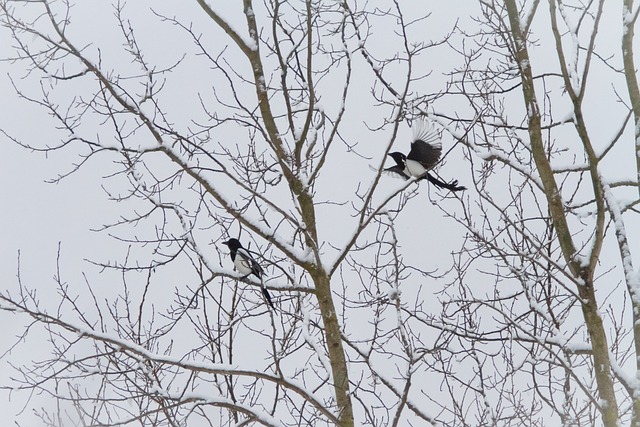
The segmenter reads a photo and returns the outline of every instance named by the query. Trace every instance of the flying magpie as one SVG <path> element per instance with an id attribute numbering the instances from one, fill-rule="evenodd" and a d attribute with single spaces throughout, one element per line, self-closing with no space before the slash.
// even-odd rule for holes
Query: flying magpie
<path id="1" fill-rule="evenodd" d="M 270 295 L 263 282 L 264 269 L 253 259 L 248 250 L 243 247 L 239 240 L 235 238 L 232 238 L 222 244 L 229 247 L 231 258 L 234 264 L 235 270 L 241 274 L 243 278 L 252 274 L 259 278 L 262 292 L 269 305 L 275 310 L 275 308 Z"/>
<path id="2" fill-rule="evenodd" d="M 433 122 L 423 119 L 413 126 L 413 141 L 411 144 L 411 149 L 408 155 L 398 152 L 392 152 L 388 154 L 397 163 L 393 166 L 383 170 L 406 180 L 413 176 L 418 177 L 419 180 L 426 179 L 433 184 L 440 188 L 444 188 L 454 192 L 467 189 L 463 186 L 458 186 L 457 179 L 450 183 L 446 183 L 437 179 L 428 172 L 431 169 L 438 163 L 442 152 L 442 145 L 439 134 L 434 127 Z"/>

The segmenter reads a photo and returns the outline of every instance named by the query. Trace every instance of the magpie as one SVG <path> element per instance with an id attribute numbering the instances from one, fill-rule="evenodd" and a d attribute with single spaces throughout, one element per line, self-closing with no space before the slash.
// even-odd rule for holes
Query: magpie
<path id="1" fill-rule="evenodd" d="M 230 248 L 230 256 L 234 264 L 235 270 L 239 272 L 242 276 L 244 278 L 252 274 L 260 279 L 260 284 L 263 295 L 271 308 L 275 310 L 275 308 L 270 295 L 263 282 L 264 269 L 253 259 L 248 250 L 243 247 L 239 240 L 235 238 L 232 238 L 222 243 Z"/>
<path id="2" fill-rule="evenodd" d="M 442 153 L 442 144 L 438 132 L 434 129 L 433 122 L 426 119 L 421 119 L 413 128 L 413 141 L 411 144 L 411 149 L 408 155 L 398 152 L 392 152 L 388 154 L 397 163 L 393 166 L 383 170 L 406 180 L 413 176 L 418 177 L 418 180 L 425 179 L 440 188 L 444 188 L 455 192 L 467 189 L 463 186 L 458 186 L 458 181 L 455 180 L 450 183 L 443 182 L 431 175 L 428 171 L 434 167 L 438 162 Z"/>

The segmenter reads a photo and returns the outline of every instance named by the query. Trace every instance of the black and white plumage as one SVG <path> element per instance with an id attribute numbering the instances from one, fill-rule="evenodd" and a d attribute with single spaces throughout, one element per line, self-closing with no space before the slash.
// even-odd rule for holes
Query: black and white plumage
<path id="1" fill-rule="evenodd" d="M 466 187 L 457 185 L 457 179 L 450 183 L 446 183 L 437 179 L 427 172 L 438 163 L 442 153 L 442 145 L 439 133 L 435 128 L 432 122 L 426 119 L 421 119 L 413 127 L 413 140 L 410 151 L 408 155 L 398 152 L 392 152 L 388 154 L 397 163 L 393 166 L 383 170 L 406 180 L 413 176 L 419 179 L 426 179 L 437 187 L 457 191 L 465 190 Z"/>
<path id="2" fill-rule="evenodd" d="M 397 163 L 394 166 L 384 169 L 384 171 L 407 180 L 411 177 L 405 170 L 406 168 L 406 157 L 403 153 L 397 152 L 392 152 L 388 154 Z"/>
<path id="3" fill-rule="evenodd" d="M 241 274 L 243 278 L 253 274 L 260 279 L 260 284 L 263 295 L 270 306 L 274 309 L 275 308 L 270 295 L 263 282 L 264 270 L 260 265 L 251 255 L 248 250 L 243 247 L 239 240 L 235 238 L 232 238 L 222 243 L 230 248 L 230 256 L 234 264 L 235 270 Z"/>
<path id="4" fill-rule="evenodd" d="M 406 159 L 406 170 L 412 176 L 420 177 L 435 166 L 440 158 L 442 153 L 442 145 L 439 133 L 434 127 L 433 122 L 424 119 L 417 121 L 412 128 L 413 132 L 413 141 L 411 144 L 411 149 Z"/>

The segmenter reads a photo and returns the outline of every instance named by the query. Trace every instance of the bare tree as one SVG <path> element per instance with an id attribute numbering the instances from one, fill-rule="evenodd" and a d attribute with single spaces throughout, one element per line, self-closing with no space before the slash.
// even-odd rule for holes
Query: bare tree
<path id="1" fill-rule="evenodd" d="M 483 24 L 475 45 L 467 47 L 468 64 L 457 73 L 452 85 L 468 99 L 477 123 L 465 139 L 470 152 L 489 162 L 482 165 L 475 181 L 480 199 L 475 207 L 468 205 L 459 220 L 468 230 L 471 244 L 457 266 L 458 286 L 466 295 L 454 307 L 464 307 L 470 319 L 466 334 L 476 337 L 468 342 L 472 349 L 476 341 L 504 341 L 503 353 L 518 355 L 497 379 L 512 382 L 528 371 L 529 390 L 534 396 L 514 403 L 535 412 L 549 410 L 565 425 L 625 424 L 639 425 L 636 387 L 632 384 L 638 368 L 628 362 L 637 356 L 637 308 L 638 271 L 634 270 L 631 249 L 625 227 L 626 218 L 637 213 L 638 197 L 624 198 L 638 188 L 638 180 L 607 178 L 607 162 L 623 145 L 630 123 L 636 87 L 631 41 L 637 10 L 625 3 L 622 51 L 607 43 L 598 43 L 606 2 L 524 2 L 506 1 L 482 2 Z M 486 259 L 494 263 L 486 273 L 496 278 L 493 291 L 477 290 L 465 279 L 470 271 Z M 608 123 L 603 137 L 595 110 L 604 103 L 611 109 L 617 101 L 623 104 L 616 122 Z M 506 177 L 509 197 L 498 197 L 492 181 Z M 544 20 L 552 38 L 533 29 L 535 20 Z M 597 96 L 605 74 L 610 88 L 605 101 Z M 619 246 L 619 259 L 603 256 L 604 247 Z M 489 315 L 495 319 L 496 328 L 482 328 L 479 321 Z M 547 56 L 554 51 L 554 64 L 536 53 L 542 45 Z M 624 59 L 627 95 L 621 74 L 620 59 Z M 620 278 L 626 283 L 626 295 L 616 283 Z M 451 325 L 457 324 L 458 315 L 452 316 Z M 634 312 L 633 320 L 626 316 L 627 311 Z"/>
<path id="2" fill-rule="evenodd" d="M 640 424 L 637 372 L 640 358 L 638 290 L 640 274 L 634 268 L 628 224 L 637 225 L 639 171 L 634 179 L 610 179 L 608 159 L 622 152 L 632 127 L 637 148 L 640 116 L 632 37 L 639 8 L 626 0 L 620 26 L 623 39 L 616 48 L 598 45 L 605 2 L 480 1 L 471 22 L 460 22 L 441 35 L 428 32 L 435 21 L 422 7 L 398 2 L 249 1 L 220 7 L 201 0 L 176 8 L 160 3 L 152 9 L 118 2 L 101 25 L 119 32 L 93 41 L 76 33 L 76 20 L 84 11 L 64 1 L 0 1 L 1 22 L 12 38 L 15 55 L 5 60 L 27 71 L 27 81 L 12 79 L 18 96 L 39 106 L 55 120 L 52 140 L 39 145 L 3 129 L 5 139 L 46 154 L 56 151 L 77 156 L 73 165 L 53 181 L 59 182 L 95 162 L 109 175 L 99 184 L 119 207 L 119 220 L 103 223 L 99 231 L 114 236 L 118 260 L 92 260 L 84 267 L 84 283 L 69 283 L 59 268 L 55 276 L 57 298 L 41 297 L 40 284 L 18 282 L 0 293 L 1 308 L 33 319 L 16 347 L 45 332 L 48 354 L 39 362 L 17 366 L 12 388 L 48 395 L 57 406 L 39 412 L 46 425 L 377 425 L 597 425 Z M 465 193 L 449 192 L 415 179 L 393 182 L 381 172 L 391 147 L 407 145 L 407 128 L 418 116 L 428 116 L 442 127 L 447 173 L 472 189 Z M 223 241 L 237 236 L 268 273 L 264 281 L 277 307 L 272 311 L 260 295 L 260 280 L 234 272 Z M 592 113 L 601 100 L 591 92 L 603 78 L 612 83 L 606 101 L 618 107 L 619 119 L 602 135 Z"/>

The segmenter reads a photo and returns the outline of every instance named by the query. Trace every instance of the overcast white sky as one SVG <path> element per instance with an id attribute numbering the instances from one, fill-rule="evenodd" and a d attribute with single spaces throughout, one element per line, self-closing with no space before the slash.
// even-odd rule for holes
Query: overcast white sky
<path id="1" fill-rule="evenodd" d="M 85 264 L 84 259 L 113 259 L 119 256 L 123 245 L 115 244 L 106 235 L 89 231 L 117 218 L 121 213 L 122 206 L 109 201 L 101 188 L 101 178 L 113 170 L 111 164 L 93 159 L 88 165 L 56 185 L 45 182 L 68 170 L 77 157 L 72 150 L 46 156 L 17 146 L 0 134 L 0 183 L 0 283 L 2 287 L 11 287 L 16 280 L 17 255 L 20 250 L 22 280 L 38 290 L 39 295 L 46 296 L 53 288 L 52 278 L 56 273 L 56 257 L 60 246 L 63 277 L 69 282 L 82 281 L 81 271 L 97 271 Z M 403 213 L 398 222 L 399 238 L 405 247 L 415 251 L 407 256 L 409 263 L 429 258 L 429 268 L 439 267 L 439 260 L 446 262 L 459 241 L 451 238 L 450 222 L 427 200 L 427 186 L 422 184 L 419 196 L 409 203 L 410 212 Z M 41 146 L 58 143 L 49 139 L 52 133 L 51 122 L 41 110 L 18 99 L 7 75 L 11 76 L 20 88 L 37 91 L 38 80 L 34 75 L 24 78 L 24 66 L 0 61 L 0 128 L 30 144 Z M 72 35 L 85 42 L 108 43 L 112 37 L 113 18 L 102 0 L 82 0 L 82 5 L 76 7 L 72 16 Z M 166 59 L 167 64 L 181 55 L 183 45 L 180 40 L 165 35 L 157 19 L 148 16 L 142 20 L 133 7 L 147 10 L 148 2 L 129 5 L 139 35 L 150 48 L 150 56 Z M 460 18 L 462 25 L 470 25 L 467 15 L 475 9 L 477 1 L 465 0 L 453 2 L 424 2 L 402 1 L 408 7 L 431 8 L 434 14 L 424 29 L 429 38 L 438 39 L 450 28 L 455 19 Z M 389 136 L 367 132 L 360 123 L 371 116 L 373 106 L 354 105 L 351 114 L 355 124 L 350 137 L 364 144 L 363 151 L 373 156 L 376 150 L 369 149 L 378 135 L 385 143 Z M 595 144 L 601 148 L 612 135 L 608 123 L 619 123 L 620 117 L 613 104 L 603 104 L 602 109 L 595 108 L 588 113 L 602 121 L 602 127 L 594 126 L 590 131 L 603 142 Z M 612 178 L 634 177 L 634 162 L 631 148 L 622 147 L 604 166 Z M 620 2 L 610 1 L 599 38 L 600 42 L 617 46 L 619 41 Z M 184 86 L 169 87 L 168 92 L 175 91 L 175 113 L 189 116 L 188 96 L 180 96 L 200 87 L 199 77 L 184 70 Z M 183 2 L 178 7 L 166 1 L 156 1 L 152 4 L 159 11 L 203 24 L 202 12 L 194 4 Z M 22 329 L 25 320 L 6 312 L 0 312 L 0 351 L 5 351 L 7 346 Z M 0 385 L 13 371 L 8 362 L 28 359 L 38 354 L 38 344 L 33 342 L 16 353 L 0 361 Z M 468 175 L 460 153 L 454 152 L 441 172 L 443 176 L 457 177 L 463 184 Z M 443 56 L 433 57 L 433 85 L 444 84 L 448 78 L 441 73 L 457 60 Z M 0 410 L 12 422 L 23 398 L 13 395 L 10 400 L 3 399 Z M 6 29 L 0 29 L 0 57 L 11 57 Z M 398 149 L 405 152 L 409 147 L 410 129 L 402 126 Z M 592 96 L 610 97 L 611 85 L 605 81 L 591 92 Z M 368 164 L 378 162 L 378 158 L 355 165 L 359 171 L 368 171 L 361 181 L 368 181 L 373 175 Z M 640 230 L 638 223 L 629 225 L 629 237 L 637 249 Z M 352 190 L 334 183 L 332 189 L 338 197 L 347 198 Z M 352 176 L 347 164 L 343 170 L 335 171 L 337 184 Z M 326 233 L 339 241 L 339 235 L 348 231 L 336 227 Z M 416 228 L 415 223 L 426 219 L 433 225 L 429 228 Z M 224 12 L 231 16 L 238 11 L 230 2 L 216 2 L 236 10 Z M 445 152 L 453 141 L 450 136 L 445 135 Z M 23 426 L 37 425 L 22 415 Z M 546 53 L 534 50 L 534 55 L 541 59 Z M 109 57 L 109 51 L 106 58 L 117 63 L 117 56 Z M 394 181 L 386 184 L 390 189 L 399 183 Z M 104 291 L 108 294 L 108 282 Z"/>

